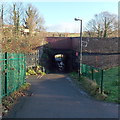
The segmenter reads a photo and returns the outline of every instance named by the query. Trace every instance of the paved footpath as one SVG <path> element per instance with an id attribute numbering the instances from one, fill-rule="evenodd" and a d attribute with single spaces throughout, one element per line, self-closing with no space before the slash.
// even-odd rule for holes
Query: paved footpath
<path id="1" fill-rule="evenodd" d="M 41 78 L 37 78 L 36 76 L 33 76 L 29 78 L 28 83 L 29 81 L 32 85 L 30 90 L 33 94 L 30 96 L 23 97 L 21 98 L 19 103 L 17 103 L 8 115 L 6 118 L 118 118 L 118 105 L 116 104 L 107 103 L 95 100 L 86 95 L 83 91 L 77 88 L 70 78 L 63 74 L 47 74 L 47 75 Z"/>

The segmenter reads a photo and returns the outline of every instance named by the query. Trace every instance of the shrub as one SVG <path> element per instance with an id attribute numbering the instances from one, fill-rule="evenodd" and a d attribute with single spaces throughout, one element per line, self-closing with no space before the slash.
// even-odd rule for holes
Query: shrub
<path id="1" fill-rule="evenodd" d="M 41 68 L 42 70 L 42 66 L 35 66 L 37 67 L 29 68 L 27 70 L 26 75 L 45 75 L 45 72 L 42 72 Z"/>
<path id="2" fill-rule="evenodd" d="M 29 74 L 32 75 L 37 75 L 37 74 L 34 69 L 29 69 L 27 72 L 28 76 Z"/>

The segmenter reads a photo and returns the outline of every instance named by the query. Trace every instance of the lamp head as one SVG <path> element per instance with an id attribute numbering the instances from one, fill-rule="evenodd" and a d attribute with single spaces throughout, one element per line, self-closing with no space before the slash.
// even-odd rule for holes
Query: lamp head
<path id="1" fill-rule="evenodd" d="M 78 21 L 78 19 L 76 18 L 73 20 Z"/>
<path id="2" fill-rule="evenodd" d="M 73 19 L 76 21 L 83 21 L 81 19 L 77 18 Z"/>

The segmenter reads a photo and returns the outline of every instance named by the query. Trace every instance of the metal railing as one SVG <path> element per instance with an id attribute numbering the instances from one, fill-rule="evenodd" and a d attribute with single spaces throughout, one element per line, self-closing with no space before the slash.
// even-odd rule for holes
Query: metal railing
<path id="1" fill-rule="evenodd" d="M 98 84 L 100 88 L 100 91 L 102 94 L 103 90 L 103 69 L 97 68 L 84 64 L 82 64 L 82 75 L 88 77 L 89 79 L 94 81 Z"/>
<path id="2" fill-rule="evenodd" d="M 0 53 L 0 69 L 1 73 L 0 71 L 1 83 L 1 97 L 6 96 L 13 92 L 14 91 L 16 91 L 19 87 L 25 83 L 26 67 L 25 56 L 24 54 L 10 53 Z"/>

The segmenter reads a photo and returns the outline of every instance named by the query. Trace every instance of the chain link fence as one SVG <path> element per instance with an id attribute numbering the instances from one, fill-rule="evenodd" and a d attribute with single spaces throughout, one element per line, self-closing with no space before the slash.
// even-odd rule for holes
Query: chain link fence
<path id="1" fill-rule="evenodd" d="M 8 95 L 19 88 L 19 87 L 25 83 L 26 67 L 25 56 L 24 54 L 10 53 L 0 53 L 0 65 L 1 73 L 0 73 L 1 75 L 0 76 L 2 81 L 1 82 L 1 97 L 7 96 Z"/>
<path id="2" fill-rule="evenodd" d="M 88 77 L 91 81 L 92 80 L 98 84 L 100 88 L 101 94 L 103 91 L 103 69 L 97 68 L 84 64 L 82 64 L 82 71 L 81 71 L 83 76 L 84 76 Z"/>

